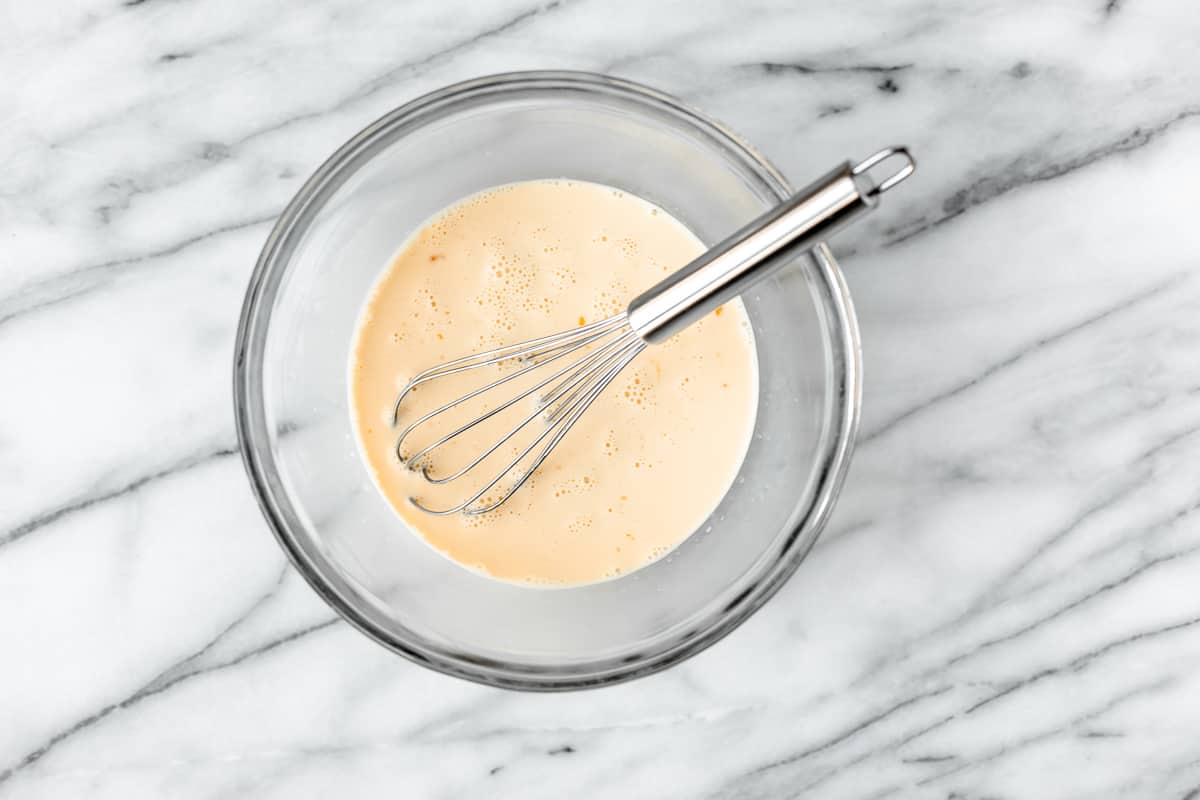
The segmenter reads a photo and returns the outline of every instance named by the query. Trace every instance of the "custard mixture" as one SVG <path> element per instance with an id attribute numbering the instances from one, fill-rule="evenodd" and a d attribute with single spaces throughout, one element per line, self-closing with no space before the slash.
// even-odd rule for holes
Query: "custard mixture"
<path id="1" fill-rule="evenodd" d="M 481 479 L 525 443 L 516 442 L 463 478 L 439 486 L 401 465 L 395 451 L 397 432 L 418 416 L 503 374 L 506 364 L 420 385 L 402 404 L 398 428 L 391 423 L 397 393 L 417 372 L 457 357 L 583 325 L 620 313 L 633 297 L 701 253 L 705 246 L 675 218 L 645 200 L 603 185 L 573 180 L 546 180 L 506 185 L 474 195 L 440 212 L 405 242 L 379 279 L 362 312 L 353 347 L 349 383 L 351 407 L 362 453 L 378 487 L 410 530 L 452 560 L 494 578 L 536 585 L 575 585 L 619 577 L 660 558 L 687 538 L 712 512 L 735 479 L 751 438 L 757 401 L 757 361 L 749 322 L 740 300 L 730 302 L 662 345 L 649 346 L 613 381 L 525 485 L 497 510 L 479 515 L 429 516 L 408 502 L 411 495 L 430 507 L 449 508 L 472 496 Z M 523 405 L 435 451 L 429 464 L 435 477 L 454 473 L 522 418 L 533 405 Z M 418 448 L 512 396 L 510 388 L 437 417 L 438 427 L 410 446 Z"/>

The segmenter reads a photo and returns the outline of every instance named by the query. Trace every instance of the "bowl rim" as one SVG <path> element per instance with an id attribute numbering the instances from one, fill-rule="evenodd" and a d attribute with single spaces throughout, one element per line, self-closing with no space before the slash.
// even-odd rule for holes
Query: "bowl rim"
<path id="1" fill-rule="evenodd" d="M 622 658 L 598 660 L 582 673 L 577 665 L 556 671 L 449 653 L 429 643 L 400 640 L 360 611 L 347 595 L 327 579 L 289 527 L 280 507 L 264 436 L 251 419 L 256 397 L 251 372 L 251 353 L 264 347 L 271 308 L 263 318 L 264 300 L 274 299 L 269 281 L 280 260 L 281 247 L 314 210 L 314 201 L 322 199 L 336 177 L 373 143 L 403 127 L 420 125 L 421 118 L 455 101 L 485 93 L 533 89 L 584 90 L 620 96 L 671 113 L 731 150 L 782 201 L 794 191 L 779 171 L 738 134 L 672 96 L 633 81 L 585 71 L 537 70 L 500 73 L 454 83 L 405 103 L 372 122 L 335 151 L 300 188 L 278 218 L 264 244 L 249 281 L 238 324 L 234 351 L 232 388 L 236 431 L 243 464 L 259 507 L 282 550 L 313 590 L 343 619 L 381 645 L 415 663 L 452 676 L 495 687 L 533 691 L 561 691 L 610 685 L 654 674 L 707 649 L 743 623 L 781 588 L 810 550 L 828 520 L 847 473 L 860 420 L 862 359 L 858 327 L 849 291 L 836 259 L 823 242 L 808 254 L 828 290 L 829 332 L 840 340 L 843 358 L 833 360 L 836 374 L 831 382 L 834 429 L 823 444 L 818 463 L 822 464 L 808 514 L 797 521 L 776 561 L 704 628 L 697 629 L 673 645 L 632 662 Z"/>

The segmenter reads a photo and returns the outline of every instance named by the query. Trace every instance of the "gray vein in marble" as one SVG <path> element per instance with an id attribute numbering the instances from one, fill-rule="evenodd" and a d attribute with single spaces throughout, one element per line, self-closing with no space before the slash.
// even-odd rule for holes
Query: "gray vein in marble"
<path id="1" fill-rule="evenodd" d="M 525 10 L 495 25 L 461 40 L 446 45 L 412 60 L 401 63 L 378 75 L 364 81 L 361 87 L 327 107 L 299 112 L 250 131 L 227 142 L 228 147 L 233 150 L 265 136 L 285 130 L 303 122 L 326 118 L 333 113 L 344 110 L 393 86 L 403 78 L 415 77 L 475 45 L 518 28 L 536 18 L 580 0 L 550 0 L 552 1 Z M 122 109 L 120 113 L 54 140 L 53 147 L 61 147 L 107 123 L 124 118 L 130 109 Z"/>
<path id="2" fill-rule="evenodd" d="M 899 86 L 892 76 L 910 69 L 915 65 L 908 63 L 891 65 L 871 64 L 850 64 L 846 65 L 794 62 L 762 62 L 750 66 L 762 70 L 768 74 L 788 73 L 806 75 L 851 74 L 860 74 L 872 76 L 881 76 L 875 86 L 877 90 L 890 94 L 899 93 Z M 848 111 L 852 106 L 832 103 L 817 113 L 817 117 L 822 118 Z"/>
<path id="3" fill-rule="evenodd" d="M 1123 547 L 1142 547 L 1161 532 L 1174 530 L 1181 522 L 1188 521 L 1200 511 L 1200 498 L 1195 498 L 1182 506 L 1168 510 L 1167 514 L 1161 518 L 1149 520 L 1145 527 L 1140 530 L 1122 537 L 1110 545 L 1099 549 L 1082 560 L 1082 564 L 1090 566 L 1094 562 Z"/>
<path id="4" fill-rule="evenodd" d="M 953 657 L 946 662 L 941 669 L 975 657 L 993 647 L 1009 642 L 1046 624 L 1057 619 L 1104 594 L 1120 587 L 1158 566 L 1200 551 L 1200 543 L 1161 555 L 1146 559 L 1134 569 L 1117 578 L 1089 590 L 1073 600 L 1049 613 L 1027 622 L 1020 627 L 1003 635 L 985 641 L 975 646 L 969 651 Z M 1200 500 L 1178 514 L 1179 519 L 1200 510 Z"/>
<path id="5" fill-rule="evenodd" d="M 1186 282 L 1193 273 L 1189 270 L 1182 270 L 1161 281 L 1137 292 L 1100 311 L 1057 331 L 1047 334 L 982 370 L 975 375 L 908 408 L 863 433 L 859 440 L 860 446 L 868 444 L 884 436 L 912 418 L 985 382 L 1029 357 L 1087 330 L 1147 301 L 1163 294 Z"/>
<path id="6" fill-rule="evenodd" d="M 239 147 L 251 141 L 306 121 L 324 118 L 331 114 L 348 108 L 392 86 L 401 78 L 412 77 L 422 74 L 432 67 L 475 44 L 510 31 L 548 12 L 561 7 L 571 0 L 551 0 L 553 1 L 526 10 L 507 20 L 470 37 L 443 47 L 419 58 L 399 65 L 365 82 L 362 87 L 328 107 L 299 113 L 272 124 L 254 130 L 231 143 L 231 147 Z"/>
<path id="7" fill-rule="evenodd" d="M 1126 636 L 1103 645 L 1076 658 L 1067 664 L 1065 671 L 1077 672 L 1086 667 L 1096 660 L 1115 650 L 1124 648 L 1147 639 L 1153 639 L 1187 629 L 1200 623 L 1200 615 L 1178 622 L 1150 629 Z M 1056 674 L 1065 670 L 1055 670 Z"/>
<path id="8" fill-rule="evenodd" d="M 53 735 L 8 767 L 0 770 L 0 786 L 22 770 L 36 763 L 65 741 L 89 729 L 115 712 L 125 710 L 155 696 L 160 695 L 187 681 L 236 666 L 335 625 L 341 620 L 336 617 L 298 629 L 272 639 L 223 661 L 203 666 L 192 666 L 200 659 L 215 648 L 224 638 L 247 622 L 278 592 L 289 569 L 285 564 L 266 591 L 258 597 L 245 609 L 237 613 L 233 620 L 197 650 L 168 666 L 149 681 L 122 699 L 106 705 Z"/>
<path id="9" fill-rule="evenodd" d="M 10 545 L 43 528 L 71 515 L 132 494 L 154 482 L 190 471 L 217 460 L 238 454 L 238 447 L 229 445 L 220 445 L 199 450 L 184 456 L 166 465 L 135 477 L 119 486 L 88 492 L 44 511 L 12 528 L 0 535 L 0 547 Z"/>
<path id="10" fill-rule="evenodd" d="M 1099 730 L 1084 730 L 1078 734 L 1080 738 L 1089 739 L 1116 739 L 1123 738 L 1127 735 L 1121 731 Z"/>
<path id="11" fill-rule="evenodd" d="M 1120 576 L 1088 589 L 1080 596 L 1017 629 L 980 643 L 921 673 L 928 678 L 952 666 L 970 659 L 995 646 L 1013 641 L 1046 623 L 1050 622 L 1127 583 L 1154 568 L 1200 551 L 1200 544 L 1157 555 L 1141 554 L 1141 562 Z M 947 634 L 979 619 L 981 615 L 1020 599 L 1027 598 L 1051 583 L 1070 576 L 1058 574 L 1014 596 L 1001 596 L 999 591 L 1050 547 L 1046 545 L 1036 548 L 1035 554 L 1019 562 L 1016 568 L 1007 571 L 983 593 L 982 598 L 962 613 L 928 631 L 911 644 L 915 647 L 921 643 Z M 1163 519 L 1152 521 L 1140 529 L 1138 535 L 1108 546 L 1085 558 L 1083 563 L 1089 563 L 1124 545 L 1137 544 L 1140 550 L 1144 549 L 1146 540 L 1161 530 L 1166 530 L 1200 511 L 1200 497 L 1180 508 L 1171 510 Z M 1148 471 L 1132 485 L 1124 485 L 1074 518 L 1067 526 L 1051 535 L 1046 542 L 1055 544 L 1080 528 L 1086 521 L 1126 499 L 1137 489 L 1147 486 L 1153 474 Z M 885 658 L 876 662 L 853 681 L 852 686 L 861 686 L 907 659 L 907 654 L 896 658 Z"/>
<path id="12" fill-rule="evenodd" d="M 1029 554 L 999 576 L 981 595 L 980 599 L 962 614 L 935 629 L 930 635 L 941 633 L 957 627 L 980 612 L 994 608 L 1010 599 L 1003 594 L 1003 590 L 1010 585 L 1048 552 L 1081 529 L 1087 523 L 1126 500 L 1153 483 L 1156 473 L 1148 464 L 1131 480 L 1125 481 L 1090 504 L 1039 543 Z M 1183 430 L 1170 433 L 1162 440 L 1151 445 L 1131 462 L 1131 466 L 1143 465 L 1161 452 L 1200 433 L 1200 426 L 1189 426 Z M 1190 503 L 1181 508 L 1172 510 L 1165 519 L 1153 522 L 1144 528 L 1137 540 L 1143 541 L 1156 532 L 1178 522 L 1200 509 L 1197 504 Z M 1128 543 L 1122 540 L 1089 556 L 1088 560 L 1101 557 Z M 1028 595 L 1045 584 L 1036 584 L 1021 594 Z"/>
<path id="13" fill-rule="evenodd" d="M 818 118 L 822 118 L 840 115 L 852 111 L 854 107 L 852 104 L 843 104 L 831 103 L 822 107 L 818 112 Z"/>
<path id="14" fill-rule="evenodd" d="M 808 791 L 826 782 L 841 771 L 887 752 L 894 752 L 936 730 L 955 723 L 1004 698 L 1050 678 L 1083 671 L 1096 661 L 1114 652 L 1145 641 L 1176 633 L 1200 624 L 1200 616 L 1134 633 L 1096 647 L 1063 664 L 1042 669 L 1027 677 L 1010 682 L 990 695 L 903 736 L 866 751 L 843 763 L 836 765 L 813 781 L 798 789 L 802 792 Z M 1120 694 L 1096 708 L 1018 745 L 1023 747 L 1075 725 L 1097 718 L 1128 699 L 1162 689 L 1175 680 L 1169 676 Z M 807 750 L 794 757 L 780 759 L 755 769 L 710 796 L 715 798 L 742 797 L 742 784 L 794 765 L 803 760 Z M 909 702 L 902 703 L 872 721 L 876 722 L 903 708 L 919 706 L 919 701 L 939 696 L 954 687 L 948 686 L 919 695 Z M 1009 752 L 1015 746 L 1006 746 L 1005 752 L 990 756 L 991 760 Z M 868 725 L 856 727 L 856 733 L 869 729 Z M 812 750 L 818 752 L 831 748 L 832 744 Z M 843 743 L 853 737 L 840 737 L 836 744 Z"/>
<path id="15" fill-rule="evenodd" d="M 229 223 L 150 252 L 118 258 L 76 268 L 44 280 L 28 283 L 6 298 L 0 298 L 0 326 L 25 315 L 37 312 L 92 293 L 108 285 L 115 279 L 133 270 L 148 267 L 155 261 L 181 253 L 194 246 L 224 235 L 250 229 L 273 222 L 277 214 L 272 213 Z"/>
<path id="16" fill-rule="evenodd" d="M 833 737 L 787 757 L 766 764 L 754 770 L 747 777 L 784 767 L 806 759 L 839 745 L 908 708 L 929 699 L 942 695 L 951 690 L 953 686 L 943 686 L 936 689 L 919 693 L 889 706 L 883 710 L 872 715 Z"/>
<path id="17" fill-rule="evenodd" d="M 969 716 L 984 708 L 1013 694 L 1038 684 L 1046 679 L 1084 671 L 1092 664 L 1110 653 L 1139 643 L 1143 641 L 1173 634 L 1200 624 L 1200 616 L 1138 632 L 1104 644 L 1080 655 L 1065 664 L 1044 668 L 1026 677 L 1012 681 L 989 696 L 977 701 L 961 711 L 951 715 L 914 735 L 905 738 L 900 744 L 906 744 L 935 730 Z"/>
<path id="18" fill-rule="evenodd" d="M 1149 682 L 1120 693 L 1096 708 L 1074 717 L 1061 725 L 1057 725 L 1033 735 L 1021 738 L 1011 743 L 1003 745 L 982 756 L 968 759 L 950 758 L 956 762 L 955 766 L 918 781 L 916 786 L 926 786 L 967 769 L 991 762 L 1057 736 L 1070 729 L 1102 716 L 1131 700 L 1157 692 L 1173 684 L 1169 679 Z M 890 797 L 907 787 L 894 785 L 869 796 L 873 799 Z M 955 791 L 947 795 L 951 800 L 964 797 Z"/>
<path id="19" fill-rule="evenodd" d="M 1012 743 L 1003 745 L 986 754 L 966 760 L 934 775 L 918 781 L 917 786 L 925 786 L 961 772 L 966 769 L 994 761 L 1017 751 L 1047 740 L 1062 733 L 1099 718 L 1132 700 L 1157 693 L 1175 684 L 1175 679 L 1167 677 L 1146 682 L 1131 688 L 1119 692 L 1112 697 L 1086 712 L 1074 716 L 1064 722 L 1053 725 L 1038 733 L 1018 739 Z"/>
<path id="20" fill-rule="evenodd" d="M 1041 543 L 1025 558 L 1018 562 L 995 581 L 984 594 L 982 602 L 1002 596 L 1003 590 L 1048 552 L 1081 529 L 1083 525 L 1101 513 L 1114 507 L 1140 490 L 1152 484 L 1156 476 L 1152 469 L 1147 468 L 1139 472 L 1136 479 L 1121 486 L 1098 501 L 1090 505 L 1063 527 L 1055 532 Z M 1152 535 L 1158 530 L 1183 519 L 1198 510 L 1197 504 L 1188 504 L 1181 508 L 1172 510 L 1166 520 L 1148 525 L 1137 538 L 1144 539 Z M 1127 543 L 1120 541 L 1110 547 L 1099 550 L 1094 556 L 1098 558 Z M 1200 428 L 1192 428 L 1186 436 L 1171 435 L 1170 440 L 1181 441 L 1200 431 Z M 1147 459 L 1143 456 L 1134 461 L 1132 466 L 1137 466 Z"/>
<path id="21" fill-rule="evenodd" d="M 53 278 L 28 284 L 6 298 L 0 298 L 0 326 L 20 316 L 47 308 L 88 293 L 107 283 L 110 273 L 180 252 L 193 245 L 221 234 L 240 230 L 273 221 L 278 211 L 247 220 L 231 223 L 146 254 L 124 257 L 73 269 Z M 257 129 L 225 144 L 214 142 L 207 145 L 219 148 L 223 156 L 214 159 L 202 153 L 201 158 L 208 163 L 218 163 L 249 142 L 308 120 L 318 119 L 351 106 L 387 88 L 403 77 L 411 77 L 480 42 L 513 30 L 546 13 L 562 7 L 572 0 L 553 0 L 522 12 L 494 26 L 414 60 L 399 65 L 368 81 L 359 89 L 327 108 L 300 113 Z M 162 170 L 180 167 L 193 160 L 187 162 L 161 165 L 152 171 L 148 179 Z M 112 209 L 102 205 L 98 211 L 103 222 Z M 155 189 L 178 185 L 178 180 L 154 186 Z M 145 193 L 134 188 L 125 198 L 126 204 L 131 196 Z M 54 146 L 64 146 L 71 137 L 55 142 Z M 134 178 L 127 178 L 136 187 L 144 185 Z M 208 169 L 203 169 L 184 178 L 196 177 Z M 94 123 L 80 133 L 96 129 Z"/>
<path id="22" fill-rule="evenodd" d="M 853 74 L 888 75 L 908 70 L 914 67 L 913 63 L 885 64 L 856 63 L 846 64 L 827 64 L 816 62 L 760 62 L 755 64 L 745 65 L 743 67 L 760 69 L 768 74 L 787 73 L 814 75 L 845 73 Z"/>
<path id="23" fill-rule="evenodd" d="M 897 245 L 943 225 L 974 208 L 981 206 L 1024 186 L 1053 180 L 1071 174 L 1114 155 L 1131 152 L 1147 145 L 1164 135 L 1176 126 L 1200 115 L 1200 106 L 1191 105 L 1178 111 L 1164 120 L 1147 127 L 1139 126 L 1109 143 L 1089 150 L 1073 158 L 1058 162 L 1042 163 L 1036 152 L 1027 153 L 1012 160 L 999 172 L 979 178 L 966 187 L 958 190 L 943 201 L 940 214 L 932 219 L 923 218 L 888 229 L 883 247 Z"/>
<path id="24" fill-rule="evenodd" d="M 957 760 L 960 757 L 950 754 L 945 755 L 932 755 L 902 758 L 901 763 L 914 764 L 939 763 Z"/>
<path id="25" fill-rule="evenodd" d="M 503 22 L 487 28 L 472 36 L 444 47 L 419 59 L 399 66 L 368 82 L 364 88 L 347 98 L 347 102 L 355 102 L 393 84 L 400 77 L 419 73 L 426 68 L 448 59 L 481 42 L 513 30 L 536 18 L 541 17 L 547 13 L 564 7 L 579 0 L 551 0 L 549 2 L 524 10 Z M 335 108 L 343 108 L 344 104 L 339 103 Z"/>
<path id="26" fill-rule="evenodd" d="M 917 785 L 922 786 L 978 765 L 990 762 L 1058 735 L 1081 724 L 1095 720 L 1130 700 L 1160 691 L 1174 683 L 1172 678 L 1160 678 L 1118 693 L 1095 707 L 1064 722 L 1056 722 L 1044 730 L 1001 746 L 982 756 L 970 757 L 956 754 L 934 759 L 927 763 L 953 762 L 954 766 L 918 781 Z M 836 764 L 814 779 L 800 787 L 799 792 L 808 792 L 851 768 L 884 754 L 897 751 L 906 745 L 934 731 L 963 718 L 975 709 L 971 708 L 964 712 L 954 713 L 901 738 L 877 748 L 872 748 L 840 764 Z M 901 787 L 895 787 L 892 791 L 884 791 L 871 797 L 888 797 Z M 760 796 L 769 797 L 775 795 L 767 794 Z"/>
<path id="27" fill-rule="evenodd" d="M 800 755 L 775 760 L 734 779 L 708 796 L 711 800 L 722 800 L 747 797 L 776 797 L 779 792 L 772 792 L 770 787 L 765 787 L 766 794 L 747 794 L 747 790 L 752 792 L 755 783 L 762 784 L 769 780 L 775 780 L 777 773 L 796 767 L 813 754 L 850 741 L 853 737 L 840 737 L 837 742 Z M 788 786 L 788 791 L 794 793 L 806 792 L 833 777 L 841 771 L 865 761 L 878 754 L 877 750 L 869 749 L 855 757 L 826 771 L 815 780 L 801 787 Z M 917 706 L 920 702 L 950 691 L 951 686 L 932 692 L 926 692 L 894 706 L 883 713 L 868 720 L 869 724 L 857 726 L 854 730 L 855 734 L 866 731 L 871 726 L 891 716 L 901 710 Z M 902 743 L 888 749 L 897 749 Z M 753 784 L 748 789 L 746 783 Z"/>
<path id="28" fill-rule="evenodd" d="M 107 181 L 101 191 L 108 196 L 93 210 L 97 218 L 103 225 L 109 225 L 122 212 L 128 211 L 134 200 L 181 185 L 193 178 L 204 174 L 214 165 L 227 161 L 232 157 L 231 149 L 223 143 L 215 141 L 204 141 L 197 144 L 195 155 L 182 161 L 156 165 L 150 169 L 137 174 L 124 173 L 114 176 Z"/>

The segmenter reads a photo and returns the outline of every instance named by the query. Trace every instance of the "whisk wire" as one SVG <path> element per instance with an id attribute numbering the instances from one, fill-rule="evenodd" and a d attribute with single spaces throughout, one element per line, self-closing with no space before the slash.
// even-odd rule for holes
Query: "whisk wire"
<path id="1" fill-rule="evenodd" d="M 402 466 L 409 466 L 415 463 L 415 458 L 406 458 L 403 454 L 403 442 L 414 429 L 433 418 L 484 393 L 495 389 L 530 372 L 610 335 L 613 329 L 605 329 L 579 338 L 567 345 L 557 345 L 549 355 L 522 368 L 468 393 L 425 414 L 414 421 L 401 432 L 396 441 L 395 452 Z M 538 351 L 527 346 L 521 351 L 510 355 L 489 357 L 474 364 L 461 366 L 452 370 L 422 377 L 423 373 L 412 379 L 401 393 L 394 407 L 393 424 L 398 424 L 400 406 L 404 398 L 417 383 L 484 366 L 495 364 L 505 360 L 516 359 L 523 361 L 535 359 L 547 351 Z"/>
<path id="2" fill-rule="evenodd" d="M 409 499 L 418 509 L 436 516 L 443 516 L 461 512 L 473 516 L 489 512 L 501 506 L 519 490 L 546 459 L 551 452 L 617 375 L 646 347 L 646 343 L 634 334 L 621 336 L 615 343 L 625 341 L 622 346 L 603 360 L 601 364 L 589 371 L 581 386 L 591 386 L 581 394 L 578 389 L 572 393 L 573 400 L 559 405 L 550 415 L 546 429 L 490 481 L 467 500 L 454 507 L 438 510 L 423 505 L 415 498 Z M 470 507 L 495 487 L 517 467 L 548 437 L 549 441 L 535 457 L 530 466 L 522 471 L 498 499 L 480 507 Z"/>
<path id="3" fill-rule="evenodd" d="M 556 403 L 566 391 L 577 384 L 584 384 L 586 370 L 617 348 L 628 342 L 631 334 L 626 334 L 589 354 L 579 362 L 568 366 L 495 408 L 490 410 L 442 437 L 407 459 L 407 463 L 418 464 L 435 449 L 528 397 L 573 369 L 572 374 L 541 399 L 535 411 L 526 417 L 473 461 L 452 475 L 441 478 L 432 477 L 428 465 L 421 467 L 422 475 L 431 483 L 444 484 L 463 476 L 519 433 L 525 426 L 540 416 L 545 416 L 546 408 Z"/>
<path id="4" fill-rule="evenodd" d="M 422 371 L 412 377 L 398 395 L 393 411 L 393 425 L 398 423 L 400 405 L 409 393 L 422 383 L 481 367 L 493 365 L 508 360 L 527 360 L 552 353 L 557 349 L 574 348 L 580 339 L 601 338 L 612 330 L 621 326 L 624 321 L 624 315 L 616 315 L 575 329 L 462 357 Z M 445 408 L 436 410 L 412 425 L 415 425 L 440 412 Z M 499 385 L 520 375 L 514 373 L 494 385 Z M 550 344 L 550 349 L 542 349 L 543 344 Z M 480 393 L 494 387 L 489 386 L 483 388 Z M 471 399 L 465 396 L 459 400 Z"/>

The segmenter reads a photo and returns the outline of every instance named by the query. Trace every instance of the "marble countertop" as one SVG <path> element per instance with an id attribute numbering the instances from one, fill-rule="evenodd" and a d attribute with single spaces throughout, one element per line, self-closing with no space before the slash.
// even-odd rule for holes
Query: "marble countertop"
<path id="1" fill-rule="evenodd" d="M 0 798 L 393 796 L 398 797 L 967 798 L 1200 797 L 1200 229 L 1193 180 L 1200 178 L 1200 24 L 1191 0 L 783 3 L 612 3 L 595 0 L 229 2 L 84 0 L 60 4 L 9 3 L 0 10 L 0 708 Z M 445 83 L 494 71 L 572 67 L 616 73 L 672 92 L 734 126 L 798 182 L 805 168 L 905 142 L 922 168 L 882 212 L 836 241 L 862 322 L 866 375 L 863 435 L 840 505 L 823 539 L 786 588 L 746 625 L 702 655 L 661 675 L 599 691 L 540 697 L 494 690 L 434 674 L 391 655 L 336 619 L 287 564 L 256 508 L 236 453 L 228 380 L 240 296 L 271 222 L 308 173 L 343 140 L 388 109 Z"/>

